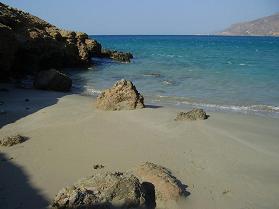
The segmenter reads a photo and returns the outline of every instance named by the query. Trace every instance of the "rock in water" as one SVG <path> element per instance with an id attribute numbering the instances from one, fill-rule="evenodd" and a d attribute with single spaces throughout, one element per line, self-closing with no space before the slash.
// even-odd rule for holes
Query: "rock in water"
<path id="1" fill-rule="evenodd" d="M 136 88 L 131 81 L 128 81 L 123 79 L 121 80 L 116 82 L 111 89 L 108 89 L 101 93 L 98 97 L 96 102 L 96 106 L 98 109 L 105 110 L 130 110 L 140 108 L 144 108 L 144 99 L 142 95 L 138 92 Z"/>
<path id="2" fill-rule="evenodd" d="M 12 136 L 6 137 L 0 140 L 0 145 L 9 147 L 10 146 L 11 146 L 22 143 L 27 140 L 28 140 L 28 137 L 27 137 L 20 135 L 14 135 L 16 136 Z"/>
<path id="3" fill-rule="evenodd" d="M 63 91 L 69 91 L 71 88 L 72 84 L 72 80 L 66 75 L 54 69 L 51 69 L 47 71 L 43 71 L 39 72 L 35 79 L 34 83 L 34 87 L 40 89 L 46 90 Z"/>
<path id="4" fill-rule="evenodd" d="M 106 50 L 108 49 L 103 49 L 101 53 L 101 57 L 109 58 L 122 62 L 127 63 L 131 62 L 130 61 L 133 57 L 133 55 L 132 54 L 128 52 L 128 53 L 116 51 Z"/>
<path id="5" fill-rule="evenodd" d="M 189 120 L 204 120 L 208 118 L 209 117 L 203 109 L 195 109 L 194 107 L 194 109 L 188 112 L 182 112 L 178 113 L 176 118 L 175 119 L 176 121 Z"/>
<path id="6" fill-rule="evenodd" d="M 143 186 L 146 185 L 152 185 L 155 190 L 156 200 L 167 201 L 175 201 L 179 200 L 182 196 L 187 196 L 188 192 L 186 190 L 186 186 L 181 183 L 177 178 L 173 176 L 169 170 L 159 165 L 153 164 L 155 163 L 146 162 L 138 167 L 134 170 L 134 174 L 141 180 Z"/>
<path id="7" fill-rule="evenodd" d="M 56 196 L 52 204 L 52 208 L 61 209 L 88 209 L 108 209 L 116 207 L 120 209 L 129 208 L 136 208 L 140 206 L 144 203 L 142 191 L 140 183 L 138 179 L 134 175 L 126 173 L 114 172 L 116 173 L 109 173 L 97 174 L 89 178 L 83 179 L 77 183 L 72 186 L 62 189 Z"/>

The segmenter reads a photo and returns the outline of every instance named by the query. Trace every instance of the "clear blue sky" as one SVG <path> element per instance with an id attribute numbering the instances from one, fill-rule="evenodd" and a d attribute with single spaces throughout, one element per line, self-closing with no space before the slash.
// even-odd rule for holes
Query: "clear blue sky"
<path id="1" fill-rule="evenodd" d="M 279 0 L 5 0 L 1 2 L 17 8 L 22 9 L 46 20 L 49 22 L 65 29 L 77 30 L 85 32 L 89 34 L 206 34 L 222 30 L 231 24 L 237 22 L 249 20 L 279 12 Z"/>

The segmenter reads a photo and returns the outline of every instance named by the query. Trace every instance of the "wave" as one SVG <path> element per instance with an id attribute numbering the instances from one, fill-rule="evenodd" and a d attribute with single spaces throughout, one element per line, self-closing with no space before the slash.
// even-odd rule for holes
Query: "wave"
<path id="1" fill-rule="evenodd" d="M 163 102 L 167 100 L 170 102 L 172 100 L 177 106 L 184 105 L 188 105 L 196 107 L 205 108 L 213 110 L 233 111 L 238 112 L 260 112 L 279 113 L 279 106 L 265 105 L 264 104 L 260 105 L 254 105 L 256 104 L 248 105 L 234 105 L 220 104 L 206 103 L 198 102 L 191 100 L 186 100 L 185 98 L 181 97 L 175 97 L 167 96 L 157 95 L 157 98 L 161 98 L 161 99 L 157 99 L 157 101 L 160 100 L 160 102 Z"/>
<path id="2" fill-rule="evenodd" d="M 86 86 L 77 85 L 73 85 L 73 91 L 76 93 L 78 93 L 85 96 L 98 96 L 102 91 L 98 89 L 94 89 L 92 86 L 84 85 Z"/>

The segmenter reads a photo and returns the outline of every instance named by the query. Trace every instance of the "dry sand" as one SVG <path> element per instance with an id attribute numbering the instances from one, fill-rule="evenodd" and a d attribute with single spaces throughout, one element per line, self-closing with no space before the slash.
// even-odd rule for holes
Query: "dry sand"
<path id="1" fill-rule="evenodd" d="M 63 187 L 74 182 L 82 177 L 92 175 L 97 171 L 93 169 L 93 164 L 103 164 L 106 170 L 129 170 L 142 162 L 149 161 L 160 164 L 172 170 L 175 176 L 188 186 L 188 190 L 191 194 L 185 201 L 181 202 L 179 208 L 200 209 L 279 209 L 279 119 L 224 113 L 209 113 L 211 117 L 206 121 L 184 122 L 173 121 L 178 110 L 174 109 L 151 107 L 140 110 L 115 112 L 96 111 L 93 98 L 76 95 L 68 95 L 61 93 L 31 90 L 11 89 L 7 91 L 0 91 L 1 110 L 8 112 L 0 115 L 0 138 L 10 135 L 21 134 L 31 138 L 27 142 L 7 148 L 0 147 L 0 209 L 25 208 L 45 208 L 57 192 Z"/>

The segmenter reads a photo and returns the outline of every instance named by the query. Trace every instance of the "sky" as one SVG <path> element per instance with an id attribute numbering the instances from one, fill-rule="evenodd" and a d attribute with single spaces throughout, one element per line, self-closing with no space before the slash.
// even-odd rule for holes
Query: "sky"
<path id="1" fill-rule="evenodd" d="M 57 26 L 65 29 L 85 32 L 91 35 L 166 35 L 205 34 L 211 34 L 222 30 L 234 23 L 251 20 L 279 12 L 279 0 L 1 0 L 1 2 L 25 11 L 37 16 Z"/>

